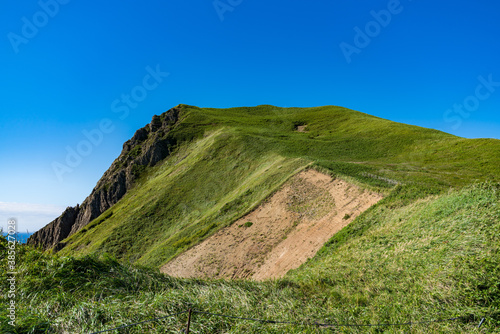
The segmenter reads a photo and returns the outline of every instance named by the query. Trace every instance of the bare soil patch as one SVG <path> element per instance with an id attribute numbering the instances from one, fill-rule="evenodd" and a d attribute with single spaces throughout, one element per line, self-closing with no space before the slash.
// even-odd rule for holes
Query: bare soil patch
<path id="1" fill-rule="evenodd" d="M 307 132 L 306 127 L 308 126 L 306 125 L 300 125 L 296 127 L 296 131 L 301 132 Z"/>
<path id="2" fill-rule="evenodd" d="M 352 221 L 361 213 L 382 199 L 382 195 L 364 190 L 354 185 L 310 169 L 298 174 L 285 183 L 283 187 L 255 210 L 226 228 L 219 231 L 203 242 L 180 255 L 161 268 L 162 272 L 178 277 L 217 278 L 242 278 L 260 280 L 283 277 L 289 270 L 297 268 L 311 257 L 337 232 Z"/>

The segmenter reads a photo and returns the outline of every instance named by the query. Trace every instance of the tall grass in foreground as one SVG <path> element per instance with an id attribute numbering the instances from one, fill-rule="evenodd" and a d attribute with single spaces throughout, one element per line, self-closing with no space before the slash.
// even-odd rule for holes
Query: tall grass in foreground
<path id="1" fill-rule="evenodd" d="M 123 264 L 109 256 L 60 257 L 43 253 L 23 245 L 17 245 L 17 320 L 14 328 L 8 325 L 6 306 L 9 301 L 4 292 L 0 301 L 0 333 L 83 333 L 101 330 L 182 311 L 190 307 L 196 310 L 242 317 L 287 321 L 326 322 L 344 324 L 398 323 L 464 317 L 456 321 L 408 326 L 323 328 L 281 324 L 268 324 L 197 314 L 193 316 L 191 333 L 324 333 L 488 333 L 500 330 L 500 185 L 484 184 L 394 207 L 394 199 L 389 198 L 364 214 L 334 237 L 314 258 L 281 280 L 262 282 L 234 281 L 210 281 L 177 279 L 165 276 L 152 269 Z M 186 324 L 187 314 L 120 330 L 113 333 L 180 333 Z M 0 283 L 3 292 L 7 291 L 6 242 L 3 237 L 0 241 L 1 272 Z M 486 323 L 478 331 L 477 326 L 482 317 L 486 317 Z"/>

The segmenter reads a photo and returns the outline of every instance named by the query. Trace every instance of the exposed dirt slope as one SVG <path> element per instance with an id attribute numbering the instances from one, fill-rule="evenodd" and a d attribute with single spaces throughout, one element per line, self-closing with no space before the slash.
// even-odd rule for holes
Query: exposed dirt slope
<path id="1" fill-rule="evenodd" d="M 300 173 L 287 182 L 283 187 L 258 208 L 230 226 L 221 230 L 203 242 L 180 255 L 162 267 L 161 271 L 170 275 L 179 277 L 244 278 L 259 280 L 282 277 L 291 269 L 297 268 L 309 258 L 313 257 L 326 241 L 360 214 L 382 198 L 380 194 L 368 192 L 346 182 L 312 170 L 308 170 Z"/>

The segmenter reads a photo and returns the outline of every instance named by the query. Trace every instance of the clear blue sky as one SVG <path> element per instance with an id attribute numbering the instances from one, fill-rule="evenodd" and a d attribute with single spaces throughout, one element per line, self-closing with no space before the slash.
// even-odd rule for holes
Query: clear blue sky
<path id="1" fill-rule="evenodd" d="M 81 203 L 91 191 L 102 174 L 119 154 L 123 143 L 139 128 L 150 122 L 151 118 L 180 103 L 208 107 L 252 106 L 262 104 L 304 107 L 326 105 L 338 105 L 392 120 L 441 130 L 468 138 L 487 137 L 500 138 L 500 2 L 491 0 L 473 1 L 390 0 L 352 1 L 318 0 L 314 1 L 222 0 L 116 1 L 43 0 L 39 1 L 3 1 L 0 12 L 0 66 L 1 70 L 0 93 L 0 227 L 11 216 L 18 217 L 20 230 L 35 230 L 46 224 L 67 206 Z M 71 170 L 54 171 L 54 167 L 65 164 L 69 149 L 86 152 L 81 161 L 73 160 Z M 86 138 L 84 130 L 94 136 L 92 147 L 80 145 Z"/>

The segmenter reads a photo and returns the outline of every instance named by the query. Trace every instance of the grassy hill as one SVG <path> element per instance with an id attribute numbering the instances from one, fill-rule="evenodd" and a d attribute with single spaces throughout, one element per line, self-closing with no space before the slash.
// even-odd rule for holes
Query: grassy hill
<path id="1" fill-rule="evenodd" d="M 86 254 L 106 252 L 118 258 L 144 265 L 157 267 L 248 212 L 271 194 L 290 177 L 308 166 L 320 167 L 332 174 L 348 177 L 387 194 L 396 182 L 402 183 L 401 197 L 417 198 L 474 182 L 500 179 L 500 140 L 467 140 L 437 131 L 392 122 L 340 107 L 296 108 L 281 108 L 270 106 L 247 108 L 215 109 L 182 106 L 180 120 L 169 134 L 178 145 L 174 153 L 161 164 L 144 170 L 134 189 L 128 192 L 118 203 L 77 233 L 68 238 L 62 254 Z M 299 125 L 305 125 L 305 132 L 296 131 Z"/>
<path id="2" fill-rule="evenodd" d="M 0 314 L 2 333 L 85 332 L 98 331 L 183 311 L 190 307 L 199 311 L 248 318 L 305 323 L 354 324 L 394 324 L 460 318 L 454 320 L 408 325 L 367 327 L 337 326 L 332 331 L 342 333 L 490 333 L 500 330 L 500 186 L 487 183 L 449 192 L 438 196 L 431 196 L 397 208 L 390 208 L 398 196 L 390 196 L 361 216 L 338 234 L 310 261 L 281 280 L 262 282 L 177 279 L 162 275 L 155 270 L 120 263 L 107 255 L 98 258 L 93 255 L 77 258 L 46 254 L 25 246 L 18 246 L 17 327 L 7 326 L 7 297 L 2 295 Z M 194 313 L 191 328 L 193 333 L 315 333 L 331 332 L 331 328 L 294 324 L 266 323 Z M 124 329 L 119 333 L 179 333 L 187 322 L 186 313 Z M 2 292 L 8 289 L 6 270 L 1 270 Z M 1 254 L 5 254 L 6 240 L 0 239 Z M 483 316 L 486 320 L 481 329 L 476 328 Z M 6 258 L 2 255 L 2 269 L 6 269 Z"/>
<path id="3" fill-rule="evenodd" d="M 83 332 L 98 331 L 183 311 L 190 307 L 202 312 L 305 324 L 264 323 L 197 313 L 193 317 L 192 333 L 320 333 L 328 331 L 343 333 L 488 333 L 500 330 L 500 141 L 487 139 L 464 139 L 441 132 L 392 122 L 340 107 L 286 108 L 263 106 L 249 108 L 211 109 L 183 105 L 180 118 L 169 134 L 177 146 L 171 155 L 155 167 L 143 169 L 134 187 L 116 204 L 67 240 L 64 248 L 56 254 L 45 253 L 27 246 L 17 247 L 17 325 L 13 328 L 7 325 L 9 299 L 2 293 L 0 313 L 1 331 L 8 333 Z M 311 259 L 279 280 L 261 282 L 178 279 L 159 274 L 158 268 L 170 259 L 241 217 L 271 195 L 291 177 L 306 168 L 315 168 L 366 188 L 383 193 L 387 196 L 339 232 Z M 116 331 L 122 333 L 179 333 L 187 321 L 186 313 Z M 6 241 L 0 238 L 1 275 L 2 292 L 9 290 Z M 352 324 L 363 325 L 434 321 L 440 319 L 454 320 L 408 325 L 382 326 L 306 326 L 305 323 Z M 476 329 L 483 316 L 485 321 L 481 329 Z"/>

